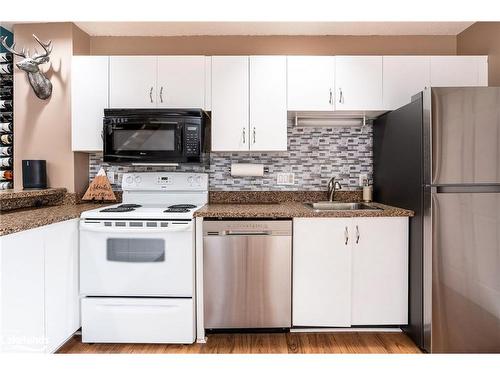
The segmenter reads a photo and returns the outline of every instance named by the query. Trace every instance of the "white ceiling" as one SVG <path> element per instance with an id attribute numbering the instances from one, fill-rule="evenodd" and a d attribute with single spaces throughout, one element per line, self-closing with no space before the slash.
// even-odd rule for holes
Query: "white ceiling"
<path id="1" fill-rule="evenodd" d="M 182 36 L 205 35 L 457 35 L 474 23 L 472 22 L 75 22 L 81 29 L 92 36 Z"/>

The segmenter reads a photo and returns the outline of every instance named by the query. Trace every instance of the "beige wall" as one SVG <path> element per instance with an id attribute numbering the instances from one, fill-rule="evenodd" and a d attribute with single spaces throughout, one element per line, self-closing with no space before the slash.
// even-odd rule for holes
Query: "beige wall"
<path id="1" fill-rule="evenodd" d="M 478 22 L 468 28 L 457 36 L 457 54 L 462 55 L 488 55 L 489 81 L 489 86 L 500 86 L 500 22 Z"/>
<path id="2" fill-rule="evenodd" d="M 36 34 L 42 41 L 53 40 L 53 51 L 50 57 L 50 63 L 41 67 L 51 81 L 53 86 L 52 96 L 47 100 L 41 100 L 36 97 L 28 81 L 26 73 L 16 68 L 14 76 L 14 98 L 15 102 L 14 115 L 14 160 L 15 188 L 22 188 L 21 160 L 26 159 L 46 159 L 47 163 L 48 184 L 52 187 L 65 187 L 71 192 L 81 192 L 85 187 L 88 174 L 88 155 L 71 152 L 71 91 L 70 80 L 71 60 L 73 52 L 73 38 L 74 26 L 70 23 L 53 23 L 51 24 L 20 24 L 14 26 L 15 41 L 18 49 L 24 46 L 32 51 L 37 45 L 31 34 Z M 85 50 L 84 37 L 79 34 L 77 49 Z"/>
<path id="3" fill-rule="evenodd" d="M 163 54 L 167 55 L 180 54 L 222 55 L 265 54 L 328 55 L 334 54 L 387 55 L 395 54 L 450 55 L 456 54 L 456 36 L 451 36 L 188 36 L 184 37 L 91 37 L 91 55 L 148 55 Z"/>

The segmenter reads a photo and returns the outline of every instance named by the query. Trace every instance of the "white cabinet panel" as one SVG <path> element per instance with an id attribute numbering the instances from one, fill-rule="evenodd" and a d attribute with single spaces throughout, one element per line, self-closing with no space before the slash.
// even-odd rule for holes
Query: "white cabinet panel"
<path id="1" fill-rule="evenodd" d="M 80 326 L 80 314 L 78 280 L 78 228 L 79 218 L 50 225 L 43 228 L 45 252 L 45 318 L 48 352 L 53 352 L 65 342 Z"/>
<path id="2" fill-rule="evenodd" d="M 345 327 L 351 325 L 351 240 L 352 234 L 348 232 L 351 225 L 351 219 L 327 218 L 299 218 L 293 220 L 294 229 L 293 238 L 293 291 L 292 314 L 294 326 L 330 326 Z"/>
<path id="3" fill-rule="evenodd" d="M 394 217 L 382 217 L 378 218 L 353 218 L 352 283 L 352 325 L 386 325 L 407 324 L 408 316 L 408 218 Z"/>
<path id="4" fill-rule="evenodd" d="M 485 82 L 484 71 L 485 67 L 484 58 L 483 56 L 430 56 L 431 66 L 431 86 L 442 87 L 480 86 L 487 86 L 487 81 Z"/>
<path id="5" fill-rule="evenodd" d="M 336 56 L 335 61 L 335 87 L 336 85 L 335 106 L 335 110 L 379 110 L 383 107 L 382 98 L 382 56 Z"/>
<path id="6" fill-rule="evenodd" d="M 43 234 L 40 228 L 29 230 L 1 237 L 0 242 L 0 352 L 44 352 L 46 348 L 45 341 L 44 312 L 44 257 Z"/>
<path id="7" fill-rule="evenodd" d="M 287 151 L 287 117 L 286 60 L 286 56 L 250 56 L 250 147 L 251 151 Z"/>
<path id="8" fill-rule="evenodd" d="M 53 352 L 70 337 L 80 326 L 78 284 L 78 218 L 1 237 L 0 262 L 0 352 Z"/>
<path id="9" fill-rule="evenodd" d="M 488 56 L 479 56 L 477 57 L 478 69 L 478 86 L 488 86 L 488 76 L 489 72 L 488 69 Z"/>
<path id="10" fill-rule="evenodd" d="M 288 94 L 288 111 L 332 111 L 334 108 L 334 95 L 333 91 L 335 87 L 335 57 L 331 56 L 287 56 Z"/>
<path id="11" fill-rule="evenodd" d="M 104 109 L 108 108 L 109 84 L 109 57 L 105 56 L 73 56 L 72 61 L 71 81 L 72 119 L 72 151 L 103 151 L 102 136 Z"/>
<path id="12" fill-rule="evenodd" d="M 110 56 L 110 108 L 149 108 L 156 107 L 157 99 L 157 56 Z"/>
<path id="13" fill-rule="evenodd" d="M 158 107 L 167 108 L 205 108 L 205 56 L 158 56 L 158 62 L 157 88 L 158 94 Z"/>
<path id="14" fill-rule="evenodd" d="M 393 110 L 398 108 L 411 102 L 411 97 L 421 91 L 423 91 L 425 87 L 430 86 L 430 56 L 383 56 L 383 108 L 389 110 Z"/>
<path id="15" fill-rule="evenodd" d="M 214 56 L 212 59 L 212 151 L 249 151 L 249 60 L 248 56 Z"/>

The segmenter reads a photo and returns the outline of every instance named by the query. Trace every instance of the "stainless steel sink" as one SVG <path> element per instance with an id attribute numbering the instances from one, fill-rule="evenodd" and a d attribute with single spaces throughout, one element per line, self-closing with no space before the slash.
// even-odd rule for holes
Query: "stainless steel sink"
<path id="1" fill-rule="evenodd" d="M 363 203 L 357 202 L 340 202 L 320 201 L 322 202 L 305 203 L 305 205 L 315 210 L 321 211 L 328 210 L 378 210 L 381 208 L 374 207 Z"/>

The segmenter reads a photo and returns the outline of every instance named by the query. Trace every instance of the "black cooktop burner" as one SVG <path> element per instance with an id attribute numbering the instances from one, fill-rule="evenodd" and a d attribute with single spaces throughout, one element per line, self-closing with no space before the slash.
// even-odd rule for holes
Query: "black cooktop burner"
<path id="1" fill-rule="evenodd" d="M 142 207 L 141 205 L 137 204 L 122 204 L 117 207 L 122 208 L 138 208 Z"/>
<path id="2" fill-rule="evenodd" d="M 196 208 L 196 205 L 188 204 L 178 204 L 174 205 L 168 206 L 169 210 L 171 208 L 189 209 Z"/>
<path id="3" fill-rule="evenodd" d="M 116 206 L 118 207 L 113 207 L 100 210 L 100 212 L 127 212 L 134 211 L 135 209 L 131 207 L 126 207 Z"/>
<path id="4" fill-rule="evenodd" d="M 189 208 L 175 207 L 170 207 L 165 210 L 162 212 L 169 213 L 185 213 L 189 212 Z"/>

